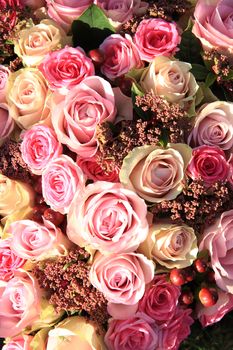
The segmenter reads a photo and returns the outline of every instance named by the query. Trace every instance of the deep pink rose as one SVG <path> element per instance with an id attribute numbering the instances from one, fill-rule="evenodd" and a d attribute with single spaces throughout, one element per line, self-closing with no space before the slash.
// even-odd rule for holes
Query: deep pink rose
<path id="1" fill-rule="evenodd" d="M 25 259 L 40 260 L 53 256 L 64 255 L 71 244 L 65 235 L 61 232 L 62 231 L 49 221 L 44 220 L 44 224 L 43 225 L 31 220 L 22 220 L 13 222 L 9 227 L 8 231 L 12 236 L 11 244 L 11 248 L 15 255 Z"/>
<path id="2" fill-rule="evenodd" d="M 0 103 L 0 143 L 6 138 L 10 135 L 14 128 L 14 122 L 12 118 L 9 113 L 8 105 L 5 103 Z"/>
<path id="3" fill-rule="evenodd" d="M 88 179 L 95 181 L 119 182 L 119 173 L 120 169 L 114 165 L 113 167 L 110 160 L 105 160 L 101 166 L 98 162 L 98 155 L 96 154 L 95 156 L 87 158 L 77 157 L 76 162 Z"/>
<path id="4" fill-rule="evenodd" d="M 107 332 L 105 336 L 105 342 L 107 346 L 108 350 L 152 350 L 159 349 L 160 340 L 161 336 L 161 332 L 154 322 L 155 321 L 145 314 L 141 313 L 137 313 L 134 317 L 124 320 L 120 320 L 110 319 Z"/>
<path id="5" fill-rule="evenodd" d="M 139 0 L 94 0 L 94 3 L 101 7 L 104 12 L 105 12 L 106 16 L 112 20 L 113 22 L 113 26 L 117 27 L 122 25 L 122 24 L 126 22 L 134 16 L 132 15 L 143 15 L 146 11 L 148 7 L 149 6 L 147 2 Z"/>
<path id="6" fill-rule="evenodd" d="M 162 329 L 162 349 L 171 350 L 178 350 L 179 347 L 182 341 L 187 338 L 190 333 L 190 327 L 194 322 L 193 318 L 189 315 L 192 313 L 192 309 L 183 309 L 179 308 L 181 309 L 177 309 L 176 313 L 172 319 L 170 321 L 167 326 Z"/>
<path id="7" fill-rule="evenodd" d="M 23 159 L 30 169 L 34 174 L 41 175 L 43 171 L 50 161 L 56 158 L 62 154 L 62 146 L 58 141 L 54 130 L 46 126 L 42 125 L 35 125 L 30 129 L 22 133 L 21 136 L 23 139 L 21 146 L 21 151 Z"/>
<path id="8" fill-rule="evenodd" d="M 90 281 L 97 289 L 101 291 L 109 302 L 108 309 L 109 314 L 115 318 L 126 318 L 130 315 L 136 312 L 139 300 L 141 299 L 144 294 L 146 284 L 150 282 L 154 276 L 154 267 L 153 262 L 145 257 L 144 255 L 135 253 L 127 253 L 121 254 L 100 255 L 96 257 L 90 271 Z"/>
<path id="9" fill-rule="evenodd" d="M 54 94 L 52 113 L 52 122 L 59 141 L 64 144 L 65 144 L 74 152 L 83 157 L 92 157 L 97 151 L 98 146 L 96 133 L 97 127 L 100 124 L 107 121 L 114 121 L 116 114 L 116 110 L 114 93 L 110 84 L 105 80 L 97 76 L 85 78 L 81 83 L 68 92 L 66 96 L 56 93 Z"/>
<path id="10" fill-rule="evenodd" d="M 99 49 L 103 52 L 105 58 L 104 62 L 101 67 L 101 72 L 108 78 L 112 80 L 129 72 L 130 69 L 135 68 L 139 68 L 143 66 L 143 64 L 140 58 L 137 47 L 134 45 L 130 36 L 126 34 L 124 38 L 121 34 L 112 34 L 104 40 L 104 42 L 100 45 Z"/>
<path id="11" fill-rule="evenodd" d="M 170 319 L 174 317 L 177 307 L 178 303 L 178 299 L 180 295 L 180 288 L 169 282 L 166 275 L 156 275 L 153 280 L 152 285 L 148 286 L 145 293 L 143 297 L 139 303 L 139 311 L 143 312 L 155 320 L 157 324 L 162 324 L 166 326 Z"/>
<path id="12" fill-rule="evenodd" d="M 54 210 L 64 214 L 68 213 L 69 208 L 75 194 L 84 188 L 85 184 L 85 178 L 83 173 L 79 166 L 69 157 L 65 155 L 62 155 L 57 158 L 51 161 L 42 173 L 42 192 L 45 202 Z"/>
<path id="13" fill-rule="evenodd" d="M 53 51 L 47 54 L 38 68 L 42 73 L 48 82 L 51 90 L 55 90 L 61 88 L 65 88 L 70 89 L 80 83 L 84 78 L 95 74 L 94 66 L 90 58 L 86 56 L 84 51 L 80 48 L 74 48 L 66 46 L 65 48 L 55 51 Z"/>
<path id="14" fill-rule="evenodd" d="M 93 1 L 94 0 L 46 0 L 48 11 L 48 15 L 57 23 L 67 32 L 70 30 L 72 22 L 76 19 L 90 6 Z"/>
<path id="15" fill-rule="evenodd" d="M 205 0 L 199 0 L 195 8 L 194 17 L 195 19 L 193 29 L 193 33 L 200 39 L 204 49 L 210 51 L 208 50 L 216 49 L 220 52 L 229 57 L 233 63 L 233 4 L 232 0 L 213 0 L 209 1 Z"/>
<path id="16" fill-rule="evenodd" d="M 213 268 L 215 275 L 216 285 L 223 290 L 233 294 L 233 251 L 232 247 L 233 235 L 233 210 L 231 210 L 223 213 L 217 221 L 213 224 L 204 230 L 203 237 L 199 247 L 199 251 L 206 249 L 210 252 L 211 263 L 211 267 Z"/>
<path id="17" fill-rule="evenodd" d="M 77 194 L 73 201 L 68 214 L 68 219 L 67 234 L 70 240 L 80 246 L 90 245 L 91 247 L 101 251 L 103 253 L 115 253 L 132 252 L 137 249 L 140 243 L 146 239 L 148 232 L 147 211 L 147 207 L 144 201 L 134 192 L 126 189 L 119 183 L 115 183 L 99 181 L 92 184 L 88 185 L 81 195 Z"/>
<path id="18" fill-rule="evenodd" d="M 0 239 L 0 280 L 7 281 L 8 281 L 13 277 L 14 271 L 18 269 L 24 265 L 26 261 L 25 259 L 21 258 L 11 250 L 11 244 L 12 238 L 8 238 L 6 239 Z"/>
<path id="19" fill-rule="evenodd" d="M 0 103 L 6 101 L 6 86 L 8 78 L 10 71 L 7 66 L 1 65 L 0 66 Z"/>
<path id="20" fill-rule="evenodd" d="M 6 345 L 3 346 L 2 350 L 31 350 L 30 344 L 33 338 L 33 336 L 25 335 L 19 335 L 9 340 Z"/>
<path id="21" fill-rule="evenodd" d="M 138 48 L 139 54 L 142 60 L 149 62 L 153 61 L 154 58 L 158 56 L 171 56 L 178 50 L 177 47 L 179 45 L 181 38 L 178 31 L 177 26 L 175 23 L 165 21 L 165 20 L 155 18 L 151 19 L 146 19 L 140 22 L 135 34 L 134 38 L 134 42 L 137 48 Z"/>
<path id="22" fill-rule="evenodd" d="M 14 336 L 21 332 L 25 327 L 30 326 L 39 319 L 40 315 L 40 291 L 36 281 L 33 276 L 29 273 L 23 270 L 19 270 L 15 273 L 15 277 L 8 282 L 0 285 L 0 336 L 1 338 Z"/>
<path id="23" fill-rule="evenodd" d="M 226 293 L 220 290 L 218 290 L 218 299 L 216 304 L 210 307 L 202 307 L 204 306 L 199 303 L 197 307 L 197 316 L 203 327 L 206 327 L 220 321 L 225 315 L 233 309 L 233 295 L 228 293 Z"/>
<path id="24" fill-rule="evenodd" d="M 197 179 L 201 178 L 204 182 L 207 185 L 211 184 L 217 181 L 226 181 L 229 176 L 229 172 L 230 168 L 227 162 L 225 154 L 219 147 L 209 146 L 204 145 L 194 149 L 192 153 L 192 157 L 188 166 L 187 171 L 188 175 L 193 179 Z"/>

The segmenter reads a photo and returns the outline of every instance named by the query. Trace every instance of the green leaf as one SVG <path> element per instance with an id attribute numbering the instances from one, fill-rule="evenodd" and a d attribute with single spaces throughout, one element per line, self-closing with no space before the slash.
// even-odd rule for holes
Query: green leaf
<path id="1" fill-rule="evenodd" d="M 114 33 L 115 33 L 115 30 L 102 10 L 97 6 L 93 4 L 80 16 L 77 20 L 73 21 L 72 26 L 73 40 L 74 46 L 81 46 L 84 50 L 88 51 L 93 49 L 98 48 L 105 38 Z"/>
<path id="2" fill-rule="evenodd" d="M 192 66 L 191 73 L 195 76 L 196 80 L 205 80 L 209 72 L 206 67 L 200 64 L 197 64 L 193 63 Z"/>
<path id="3" fill-rule="evenodd" d="M 195 63 L 195 64 L 204 62 L 202 60 L 201 54 L 202 46 L 200 40 L 196 38 L 196 37 L 192 32 L 191 25 L 190 21 L 187 28 L 184 32 L 183 31 L 181 38 L 181 42 L 179 46 L 180 50 L 176 53 L 175 57 L 182 61 L 191 63 Z"/>
<path id="4" fill-rule="evenodd" d="M 136 95 L 143 96 L 144 94 L 144 93 L 141 89 L 139 85 L 135 83 L 133 83 L 132 86 L 131 91 Z"/>
<path id="5" fill-rule="evenodd" d="M 201 91 L 203 95 L 203 98 L 201 102 L 202 104 L 207 103 L 209 103 L 217 101 L 218 99 L 213 93 L 211 89 L 210 88 L 206 86 L 204 82 L 200 82 L 202 83 L 199 83 L 199 88 Z"/>
<path id="6" fill-rule="evenodd" d="M 209 72 L 205 80 L 205 83 L 206 87 L 209 87 L 214 84 L 215 81 L 217 77 L 216 76 L 216 75 L 211 72 Z"/>

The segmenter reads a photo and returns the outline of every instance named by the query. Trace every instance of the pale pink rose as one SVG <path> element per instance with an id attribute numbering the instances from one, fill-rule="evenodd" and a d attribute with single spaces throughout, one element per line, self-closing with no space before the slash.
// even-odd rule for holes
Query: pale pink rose
<path id="1" fill-rule="evenodd" d="M 32 126 L 37 123 L 49 123 L 50 113 L 50 109 L 48 105 L 49 91 L 47 84 L 45 79 L 41 73 L 38 69 L 30 68 L 24 68 L 10 74 L 7 87 L 7 100 L 9 107 L 9 112 L 11 116 L 19 126 L 20 128 L 24 129 L 28 129 Z"/>
<path id="2" fill-rule="evenodd" d="M 46 257 L 57 256 L 66 254 L 67 250 L 71 245 L 69 241 L 59 228 L 49 221 L 45 220 L 43 225 L 31 220 L 21 220 L 14 222 L 9 226 L 8 231 L 12 236 L 11 244 L 11 248 L 14 254 L 22 258 L 27 259 L 36 260 L 36 261 L 45 259 Z"/>
<path id="3" fill-rule="evenodd" d="M 167 326 L 162 329 L 162 349 L 171 350 L 178 350 L 181 343 L 184 340 L 189 336 L 190 332 L 191 332 L 190 327 L 194 322 L 193 318 L 190 316 L 192 312 L 192 309 L 178 309 L 178 307 L 176 313 L 174 316 L 170 321 Z"/>
<path id="4" fill-rule="evenodd" d="M 134 36 L 134 42 L 137 48 L 138 48 L 139 54 L 142 60 L 149 62 L 153 61 L 154 58 L 158 56 L 171 56 L 178 50 L 177 46 L 180 44 L 181 39 L 176 23 L 166 21 L 162 19 L 154 18 L 142 20 L 138 27 Z"/>
<path id="5" fill-rule="evenodd" d="M 12 238 L 9 238 L 5 239 L 0 239 L 0 280 L 7 281 L 8 281 L 13 277 L 14 273 L 14 271 L 20 268 L 25 264 L 26 260 L 20 257 L 12 251 L 11 246 L 11 244 Z"/>
<path id="6" fill-rule="evenodd" d="M 226 293 L 220 290 L 218 290 L 218 299 L 215 305 L 212 306 L 207 308 L 208 307 L 203 307 L 200 302 L 197 306 L 197 317 L 201 323 L 203 328 L 218 322 L 229 312 L 233 309 L 233 295 L 228 293 Z"/>
<path id="7" fill-rule="evenodd" d="M 137 310 L 139 300 L 141 299 L 144 294 L 146 284 L 150 282 L 154 276 L 154 266 L 153 262 L 145 257 L 144 255 L 135 253 L 126 253 L 124 254 L 120 254 L 100 255 L 95 258 L 90 271 L 90 281 L 94 287 L 101 291 L 109 302 L 108 309 L 109 314 L 115 318 L 126 318 Z"/>
<path id="8" fill-rule="evenodd" d="M 233 251 L 232 247 L 233 233 L 233 209 L 228 211 L 224 212 L 216 222 L 204 230 L 203 236 L 199 248 L 200 251 L 205 249 L 209 251 L 211 260 L 211 266 L 214 270 L 216 283 L 218 287 L 227 292 L 233 294 Z"/>
<path id="9" fill-rule="evenodd" d="M 82 82 L 67 93 L 66 96 L 58 93 L 54 93 L 52 113 L 51 117 L 54 129 L 60 142 L 67 145 L 72 151 L 83 157 L 92 157 L 97 151 L 98 145 L 96 131 L 98 125 L 107 121 L 113 122 L 115 118 L 116 114 L 115 97 L 111 85 L 105 80 L 97 76 L 85 78 Z"/>
<path id="10" fill-rule="evenodd" d="M 3 346 L 2 350 L 31 350 L 31 348 L 30 344 L 33 338 L 33 336 L 25 335 L 19 335 L 9 340 L 6 345 Z"/>
<path id="11" fill-rule="evenodd" d="M 65 48 L 51 52 L 47 54 L 38 68 L 42 73 L 48 82 L 51 90 L 55 90 L 61 88 L 65 88 L 70 89 L 80 83 L 84 78 L 95 74 L 94 66 L 90 58 L 86 56 L 84 51 L 80 48 L 74 48 L 66 46 Z"/>
<path id="12" fill-rule="evenodd" d="M 193 179 L 202 179 L 206 185 L 212 184 L 217 181 L 227 181 L 229 176 L 229 172 L 230 168 L 227 162 L 226 157 L 223 151 L 219 147 L 213 146 L 208 146 L 204 145 L 194 149 L 192 153 L 192 157 L 188 166 L 187 171 L 188 175 Z"/>
<path id="13" fill-rule="evenodd" d="M 120 180 L 123 185 L 134 191 L 145 200 L 153 203 L 160 202 L 164 200 L 170 200 L 176 198 L 182 191 L 185 184 L 185 173 L 187 165 L 191 157 L 191 148 L 185 144 L 178 144 L 168 144 L 166 148 L 150 145 L 141 146 L 133 149 L 124 160 L 120 173 Z"/>
<path id="14" fill-rule="evenodd" d="M 0 103 L 0 143 L 6 138 L 10 135 L 14 128 L 14 121 L 10 115 L 9 112 L 9 108 L 7 104 L 5 103 Z"/>
<path id="15" fill-rule="evenodd" d="M 32 9 L 35 10 L 45 6 L 46 3 L 45 0 L 21 0 L 21 3 L 25 6 L 27 6 Z"/>
<path id="16" fill-rule="evenodd" d="M 41 175 L 43 171 L 50 161 L 56 158 L 62 154 L 62 146 L 58 141 L 55 134 L 54 130 L 46 126 L 40 125 L 35 125 L 30 129 L 26 131 L 21 134 L 22 141 L 21 148 L 22 157 L 25 162 L 29 167 L 32 172 L 37 175 Z"/>
<path id="17" fill-rule="evenodd" d="M 108 330 L 105 336 L 105 342 L 107 346 L 108 350 L 151 350 L 160 349 L 159 345 L 161 341 L 161 332 L 155 322 L 147 315 L 139 312 L 131 318 L 124 320 L 110 319 L 108 326 Z"/>
<path id="18" fill-rule="evenodd" d="M 68 219 L 67 234 L 70 240 L 80 246 L 84 246 L 88 245 L 104 253 L 116 253 L 131 252 L 137 249 L 140 243 L 146 239 L 148 233 L 147 208 L 145 202 L 132 191 L 126 189 L 119 183 L 115 183 L 99 181 L 92 184 L 88 185 L 81 195 L 77 194 L 73 201 L 68 214 Z M 82 230 L 78 229 L 82 226 Z"/>
<path id="19" fill-rule="evenodd" d="M 85 178 L 83 173 L 79 166 L 69 157 L 65 155 L 62 155 L 57 158 L 51 161 L 42 173 L 42 192 L 45 202 L 50 205 L 52 209 L 61 213 L 66 214 L 69 210 L 70 205 L 73 199 L 74 195 L 83 189 L 85 185 Z"/>
<path id="20" fill-rule="evenodd" d="M 14 336 L 21 332 L 25 327 L 30 326 L 39 319 L 40 315 L 40 291 L 36 281 L 33 276 L 29 273 L 23 270 L 19 270 L 15 273 L 15 277 L 8 282 L 2 283 L 0 285 L 0 336 L 1 338 Z"/>
<path id="21" fill-rule="evenodd" d="M 233 2 L 230 0 L 213 0 L 209 1 L 205 0 L 199 0 L 195 8 L 194 14 L 195 22 L 194 20 L 193 32 L 201 41 L 203 48 L 208 51 L 213 49 L 217 49 L 217 50 L 230 58 L 233 63 L 233 19 L 232 21 L 233 13 Z"/>
<path id="22" fill-rule="evenodd" d="M 231 150 L 233 147 L 233 103 L 222 101 L 217 101 L 205 105 L 199 110 L 195 119 L 193 128 L 188 138 L 188 143 L 192 146 L 199 146 L 204 145 L 215 146 L 219 146 L 222 150 L 227 151 Z"/>
<path id="23" fill-rule="evenodd" d="M 6 101 L 6 88 L 8 77 L 10 72 L 9 68 L 5 66 L 0 64 L 0 103 Z"/>
<path id="24" fill-rule="evenodd" d="M 140 300 L 138 310 L 146 314 L 156 321 L 156 323 L 161 325 L 166 326 L 169 320 L 173 318 L 176 312 L 178 301 L 180 294 L 180 288 L 169 282 L 166 275 L 156 275 L 153 280 L 151 285 L 148 286 L 142 299 Z"/>
<path id="25" fill-rule="evenodd" d="M 120 169 L 118 167 L 112 166 L 111 161 L 112 160 L 104 160 L 103 164 L 100 165 L 98 162 L 98 155 L 96 154 L 95 156 L 87 158 L 77 157 L 76 162 L 88 179 L 95 181 L 119 182 L 119 173 Z"/>
<path id="26" fill-rule="evenodd" d="M 133 17 L 133 15 L 143 15 L 146 11 L 148 7 L 149 6 L 147 2 L 139 0 L 94 0 L 94 3 L 101 7 L 102 9 L 105 13 L 107 17 L 111 20 L 112 24 L 114 27 L 118 27 Z"/>
<path id="27" fill-rule="evenodd" d="M 48 11 L 48 15 L 54 20 L 67 32 L 70 30 L 72 22 L 78 18 L 88 7 L 92 4 L 93 0 L 46 0 Z"/>
<path id="28" fill-rule="evenodd" d="M 143 66 L 143 64 L 139 56 L 137 47 L 133 44 L 132 39 L 127 33 L 124 38 L 121 34 L 113 34 L 108 36 L 100 46 L 99 49 L 103 52 L 105 59 L 101 67 L 101 72 L 108 78 L 112 80 L 127 73 L 130 69 L 135 68 L 139 68 Z"/>

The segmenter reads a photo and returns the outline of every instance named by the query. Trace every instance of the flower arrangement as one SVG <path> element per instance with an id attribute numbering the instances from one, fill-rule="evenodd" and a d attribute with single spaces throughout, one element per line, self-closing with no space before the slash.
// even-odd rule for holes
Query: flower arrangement
<path id="1" fill-rule="evenodd" d="M 228 0 L 78 0 L 0 0 L 0 261 L 0 337 L 5 338 L 3 350 L 61 350 L 65 349 L 120 350 L 162 350 L 193 349 L 189 341 L 198 322 L 203 328 L 217 323 L 233 309 L 233 22 L 233 2 Z"/>

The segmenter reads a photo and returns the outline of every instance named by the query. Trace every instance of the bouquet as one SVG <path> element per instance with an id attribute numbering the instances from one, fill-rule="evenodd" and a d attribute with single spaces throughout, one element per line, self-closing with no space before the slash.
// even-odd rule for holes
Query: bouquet
<path id="1" fill-rule="evenodd" d="M 229 0 L 78 0 L 0 0 L 0 237 L 0 337 L 5 338 L 3 350 L 61 350 L 65 349 L 120 350 L 156 350 L 199 349 L 201 336 L 233 309 L 233 2 Z"/>

